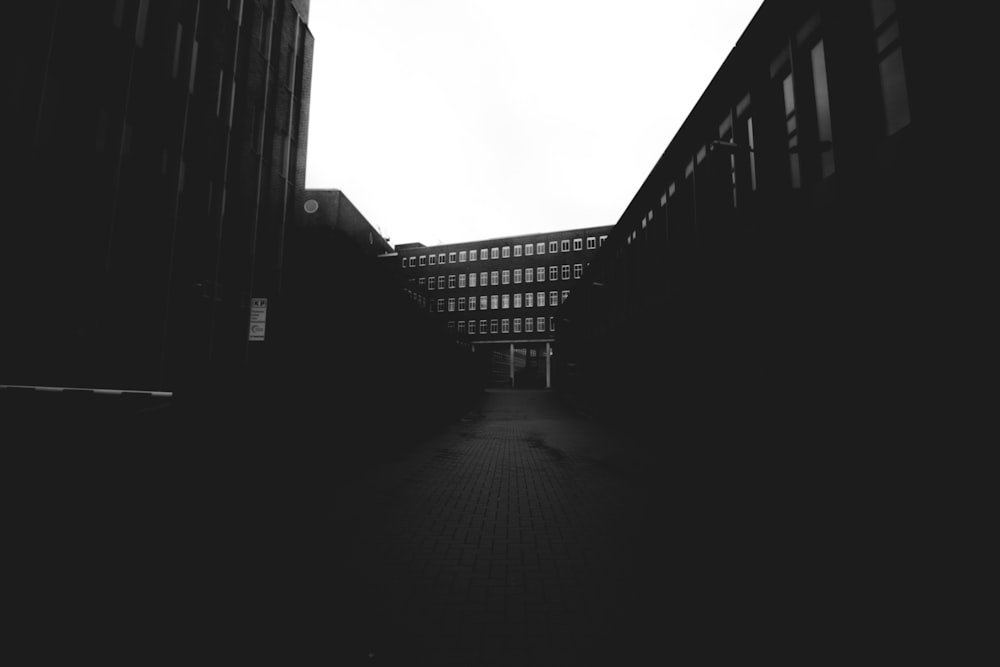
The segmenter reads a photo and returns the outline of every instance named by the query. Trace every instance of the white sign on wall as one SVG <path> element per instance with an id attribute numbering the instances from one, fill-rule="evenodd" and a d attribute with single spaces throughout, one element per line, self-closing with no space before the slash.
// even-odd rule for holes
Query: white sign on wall
<path id="1" fill-rule="evenodd" d="M 263 341 L 265 337 L 267 298 L 252 298 L 251 303 L 249 325 L 249 341 Z"/>

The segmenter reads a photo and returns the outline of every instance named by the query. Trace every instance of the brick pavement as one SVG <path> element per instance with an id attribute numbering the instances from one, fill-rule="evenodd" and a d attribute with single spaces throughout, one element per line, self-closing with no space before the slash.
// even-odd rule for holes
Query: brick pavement
<path id="1" fill-rule="evenodd" d="M 650 530 L 642 521 L 650 487 L 616 462 L 642 451 L 614 434 L 563 409 L 549 391 L 490 391 L 479 408 L 446 433 L 440 434 L 404 461 L 379 467 L 339 491 L 336 529 L 353 536 L 339 566 L 343 594 L 337 605 L 351 621 L 340 629 L 337 653 L 350 664 L 448 665 L 562 665 L 621 664 L 656 646 L 655 638 L 635 636 L 657 618 L 642 599 L 659 584 L 648 579 L 638 592 L 631 568 L 637 563 L 636 536 Z"/>
<path id="2" fill-rule="evenodd" d="M 40 664 L 51 662 L 47 649 L 124 664 L 166 659 L 187 664 L 446 665 L 549 665 L 716 664 L 760 657 L 773 661 L 785 654 L 796 664 L 824 655 L 847 635 L 873 636 L 878 606 L 864 609 L 866 579 L 857 577 L 873 562 L 872 542 L 844 542 L 842 505 L 852 491 L 840 478 L 822 485 L 822 460 L 738 429 L 692 445 L 690 433 L 674 432 L 665 416 L 663 430 L 647 436 L 627 435 L 570 412 L 547 391 L 490 391 L 465 419 L 407 446 L 388 442 L 380 431 L 295 430 L 279 422 L 256 439 L 233 438 L 231 428 L 151 421 L 144 427 L 132 422 L 110 441 L 100 419 L 82 428 L 85 436 L 57 440 L 37 430 L 16 449 L 35 452 L 7 468 L 18 475 L 19 531 L 8 536 L 19 563 L 9 568 L 24 585 L 20 618 Z M 350 454 L 374 448 L 393 452 L 379 459 Z"/>

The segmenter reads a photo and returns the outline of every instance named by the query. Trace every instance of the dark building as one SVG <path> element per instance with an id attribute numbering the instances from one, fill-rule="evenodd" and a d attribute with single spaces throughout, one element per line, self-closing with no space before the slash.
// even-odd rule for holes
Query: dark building
<path id="1" fill-rule="evenodd" d="M 418 302 L 430 312 L 460 340 L 468 342 L 481 357 L 493 384 L 504 386 L 551 386 L 551 361 L 560 305 L 578 284 L 590 259 L 604 242 L 610 227 L 596 227 L 435 246 L 414 243 L 397 245 L 396 250 L 404 284 Z"/>
<path id="2" fill-rule="evenodd" d="M 303 227 L 324 227 L 342 234 L 349 244 L 355 247 L 364 255 L 376 257 L 393 252 L 393 248 L 381 234 L 339 189 L 307 189 L 300 192 L 301 204 L 297 214 L 299 218 L 298 224 Z"/>
<path id="3" fill-rule="evenodd" d="M 261 394 L 266 395 L 265 410 L 283 406 L 298 417 L 289 422 L 310 423 L 317 419 L 323 429 L 335 424 L 341 432 L 351 432 L 352 426 L 383 435 L 396 428 L 408 435 L 466 408 L 483 384 L 469 346 L 458 339 L 401 288 L 400 265 L 390 245 L 340 190 L 304 190 L 300 208 L 286 235 L 283 294 L 273 333 L 277 352 L 264 366 Z M 391 438 L 385 438 L 372 451 L 387 447 Z M 333 448 L 339 458 L 350 455 L 342 448 Z"/>
<path id="4" fill-rule="evenodd" d="M 13 58 L 4 106 L 9 132 L 4 200 L 7 211 L 2 231 L 4 316 L 0 383 L 172 391 L 203 385 L 207 378 L 242 375 L 269 346 L 269 338 L 250 340 L 250 313 L 267 298 L 273 308 L 283 280 L 283 234 L 295 214 L 296 190 L 303 188 L 313 39 L 307 26 L 309 0 L 107 0 L 98 2 L 22 2 L 8 12 Z"/>
<path id="5" fill-rule="evenodd" d="M 948 253 L 927 248 L 929 221 L 950 219 L 963 199 L 945 152 L 952 128 L 941 121 L 942 91 L 938 75 L 933 9 L 914 3 L 881 0 L 850 2 L 769 0 L 763 4 L 621 216 L 564 309 L 567 323 L 557 329 L 559 385 L 599 410 L 631 420 L 650 419 L 661 426 L 686 423 L 700 434 L 724 426 L 738 431 L 759 420 L 788 434 L 815 427 L 839 431 L 868 418 L 903 414 L 925 401 L 922 393 L 932 387 L 946 319 L 935 321 L 944 301 L 941 263 Z"/>

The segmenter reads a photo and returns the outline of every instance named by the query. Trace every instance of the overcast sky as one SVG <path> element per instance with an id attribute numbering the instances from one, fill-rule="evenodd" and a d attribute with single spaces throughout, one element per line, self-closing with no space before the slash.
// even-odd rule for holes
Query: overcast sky
<path id="1" fill-rule="evenodd" d="M 614 224 L 622 213 L 762 3 L 753 0 L 311 0 L 309 25 L 315 39 L 309 130 L 306 187 L 340 189 L 392 244 L 419 241 L 429 245 Z"/>

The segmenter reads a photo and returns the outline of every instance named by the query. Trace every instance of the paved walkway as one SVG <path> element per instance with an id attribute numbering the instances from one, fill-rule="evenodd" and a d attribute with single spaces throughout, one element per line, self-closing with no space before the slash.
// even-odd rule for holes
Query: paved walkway
<path id="1" fill-rule="evenodd" d="M 337 654 L 364 664 L 433 665 L 548 665 L 617 664 L 638 646 L 651 644 L 637 621 L 654 620 L 646 608 L 637 616 L 640 592 L 629 574 L 637 555 L 635 537 L 649 531 L 641 511 L 645 488 L 616 461 L 627 462 L 626 443 L 614 442 L 611 434 L 564 411 L 546 391 L 490 391 L 477 411 L 403 461 L 381 466 L 339 491 L 335 530 L 348 538 L 340 564 L 342 595 L 337 604 L 351 620 L 337 638 Z"/>
<path id="2" fill-rule="evenodd" d="M 903 566 L 908 556 L 884 547 L 901 523 L 894 504 L 879 503 L 841 462 L 843 445 L 825 449 L 820 441 L 776 439 L 735 422 L 700 438 L 690 424 L 677 431 L 665 413 L 661 432 L 629 436 L 568 411 L 550 391 L 487 391 L 475 409 L 450 426 L 410 442 L 386 442 L 377 429 L 345 433 L 320 414 L 309 426 L 276 421 L 254 437 L 253 430 L 148 417 L 111 422 L 106 414 L 50 415 L 29 411 L 20 433 L 7 448 L 16 511 L 7 531 L 8 598 L 19 612 L 11 633 L 23 639 L 39 665 L 67 657 L 111 664 L 207 664 L 550 666 L 694 664 L 853 662 L 863 645 L 912 635 L 886 610 L 921 593 Z M 891 658 L 865 651 L 877 663 Z"/>
<path id="3" fill-rule="evenodd" d="M 746 486 L 733 483 L 732 462 L 695 460 L 682 454 L 687 445 L 665 431 L 642 438 L 624 435 L 567 411 L 550 391 L 488 391 L 479 409 L 405 459 L 381 465 L 338 492 L 334 530 L 342 540 L 334 576 L 335 608 L 347 622 L 336 625 L 334 647 L 343 664 L 443 665 L 602 665 L 691 663 L 752 654 L 753 642 L 769 643 L 777 627 L 759 631 L 784 593 L 754 553 L 768 537 L 769 516 L 746 520 L 762 504 L 737 498 Z"/>

